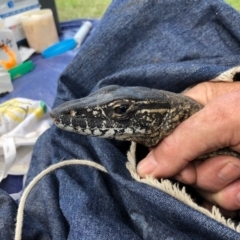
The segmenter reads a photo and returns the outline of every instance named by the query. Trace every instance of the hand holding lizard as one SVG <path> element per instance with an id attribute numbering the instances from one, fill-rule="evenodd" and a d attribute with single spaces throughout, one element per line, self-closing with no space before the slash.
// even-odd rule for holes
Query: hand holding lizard
<path id="1" fill-rule="evenodd" d="M 176 179 L 184 183 L 192 185 L 197 188 L 200 194 L 211 203 L 216 204 L 225 209 L 230 210 L 240 209 L 240 159 L 229 156 L 218 156 L 201 162 L 192 160 L 205 153 L 210 152 L 227 146 L 240 153 L 240 82 L 228 83 L 212 83 L 208 82 L 197 85 L 184 94 L 193 98 L 204 105 L 204 108 L 183 122 L 167 137 L 155 148 L 149 154 L 146 158 L 139 163 L 138 168 L 138 173 L 143 177 L 147 175 L 152 175 L 156 177 L 162 177 L 166 178 L 175 176 Z"/>

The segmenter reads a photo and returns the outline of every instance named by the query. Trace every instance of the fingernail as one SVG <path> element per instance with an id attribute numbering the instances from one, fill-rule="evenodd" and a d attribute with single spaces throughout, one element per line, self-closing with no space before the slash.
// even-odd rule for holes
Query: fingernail
<path id="1" fill-rule="evenodd" d="M 186 181 L 185 181 L 181 175 L 182 174 L 177 174 L 179 175 L 174 176 L 174 179 L 180 182 L 186 184 L 190 184 Z"/>
<path id="2" fill-rule="evenodd" d="M 179 174 L 178 174 L 174 176 L 174 179 L 180 182 L 185 183 L 181 175 Z"/>
<path id="3" fill-rule="evenodd" d="M 150 175 L 156 168 L 158 165 L 158 164 L 153 154 L 151 153 L 153 152 L 150 152 L 145 159 L 144 159 L 138 164 L 137 169 L 138 174 L 142 176 Z"/>
<path id="4" fill-rule="evenodd" d="M 218 175 L 218 176 L 222 181 L 226 181 L 227 182 L 232 181 L 236 179 L 240 176 L 240 170 L 239 166 L 236 165 L 230 162 L 228 162 L 220 171 Z"/>

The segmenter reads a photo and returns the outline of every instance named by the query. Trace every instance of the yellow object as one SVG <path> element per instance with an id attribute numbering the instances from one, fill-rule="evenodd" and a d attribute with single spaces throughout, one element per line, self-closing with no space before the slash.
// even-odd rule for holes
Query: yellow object
<path id="1" fill-rule="evenodd" d="M 3 122 L 7 123 L 5 119 L 4 121 L 4 116 L 8 117 L 8 118 L 17 123 L 19 123 L 25 120 L 25 119 L 28 115 L 33 113 L 36 119 L 41 119 L 47 111 L 47 106 L 45 102 L 41 101 L 40 100 L 36 107 L 30 100 L 27 100 L 19 98 L 15 98 L 0 104 L 0 126 L 4 124 Z"/>
<path id="2" fill-rule="evenodd" d="M 35 108 L 33 108 L 31 102 L 29 101 L 22 101 L 18 99 L 12 99 L 8 101 L 1 104 L 0 107 L 0 119 L 3 120 L 4 120 L 3 116 L 7 116 L 8 117 L 12 120 L 18 123 L 22 122 L 27 116 L 29 114 L 34 112 L 35 110 Z M 0 122 L 1 124 L 1 120 Z"/>
<path id="3" fill-rule="evenodd" d="M 34 112 L 35 115 L 37 119 L 41 119 L 47 111 L 47 106 L 45 102 L 41 101 L 40 100 L 40 105 Z"/>

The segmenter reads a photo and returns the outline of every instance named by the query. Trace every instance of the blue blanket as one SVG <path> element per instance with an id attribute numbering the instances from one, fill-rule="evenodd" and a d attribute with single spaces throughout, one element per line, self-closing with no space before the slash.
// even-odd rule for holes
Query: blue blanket
<path id="1" fill-rule="evenodd" d="M 66 166 L 47 175 L 32 189 L 26 203 L 23 224 L 22 239 L 125 239 L 158 239 L 163 240 L 184 239 L 240 239 L 240 234 L 200 212 L 190 207 L 161 190 L 135 180 L 126 166 L 128 160 L 126 154 L 129 148 L 129 143 L 103 139 L 99 139 L 82 136 L 51 127 L 39 140 L 36 145 L 27 179 L 27 185 L 39 173 L 50 165 L 69 159 L 88 159 L 105 167 L 108 173 L 102 172 L 92 167 L 86 166 Z M 69 100 L 83 97 L 104 86 L 114 84 L 125 86 L 144 86 L 176 92 L 180 92 L 191 85 L 216 78 L 221 78 L 221 74 L 239 65 L 240 61 L 240 14 L 221 0 L 180 0 L 176 1 L 152 0 L 114 0 L 104 16 L 100 22 L 74 59 L 60 77 L 54 107 Z M 0 239 L 13 239 L 17 205 L 3 190 L 0 194 Z M 240 80 L 239 73 L 233 70 L 228 76 L 230 80 Z"/>

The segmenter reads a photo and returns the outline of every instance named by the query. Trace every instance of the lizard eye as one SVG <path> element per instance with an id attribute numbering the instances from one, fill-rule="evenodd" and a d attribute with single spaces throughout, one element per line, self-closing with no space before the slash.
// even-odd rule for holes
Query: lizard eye
<path id="1" fill-rule="evenodd" d="M 126 113 L 129 107 L 129 105 L 123 104 L 125 105 L 121 105 L 115 108 L 114 110 L 116 114 L 122 115 Z"/>

